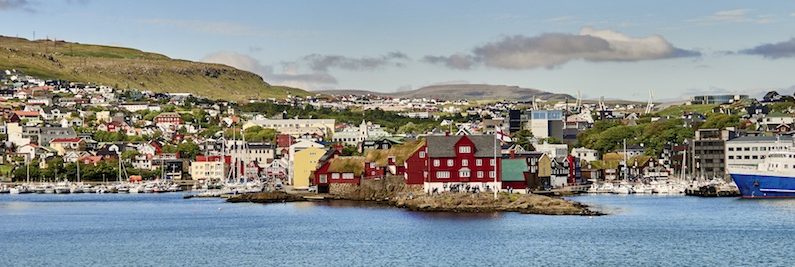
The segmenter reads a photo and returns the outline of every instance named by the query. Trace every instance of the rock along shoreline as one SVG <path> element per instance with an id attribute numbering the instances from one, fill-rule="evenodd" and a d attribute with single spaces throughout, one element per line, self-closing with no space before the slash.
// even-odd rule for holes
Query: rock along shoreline
<path id="1" fill-rule="evenodd" d="M 384 204 L 413 211 L 424 212 L 482 213 L 501 212 L 516 212 L 524 214 L 557 215 L 601 216 L 606 214 L 590 209 L 587 205 L 577 202 L 560 198 L 531 194 L 514 194 L 500 193 L 495 200 L 492 193 L 453 193 L 449 192 L 432 195 L 407 193 L 403 192 L 393 194 L 389 196 L 383 196 L 379 194 L 363 194 L 359 192 L 342 195 L 288 193 L 279 191 L 243 194 L 228 198 L 226 202 L 237 203 L 245 202 L 254 203 L 278 203 L 312 201 L 334 201 L 339 200 L 368 202 Z"/>

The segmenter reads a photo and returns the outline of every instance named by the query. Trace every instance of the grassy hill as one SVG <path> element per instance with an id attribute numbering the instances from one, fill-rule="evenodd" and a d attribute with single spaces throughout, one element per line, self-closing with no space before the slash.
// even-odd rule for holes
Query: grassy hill
<path id="1" fill-rule="evenodd" d="M 204 63 L 173 59 L 160 54 L 144 52 L 136 49 L 45 40 L 30 41 L 26 39 L 0 36 L 0 69 L 17 69 L 34 76 L 49 79 L 59 79 L 108 85 L 123 89 L 129 88 L 144 89 L 160 92 L 185 92 L 216 99 L 242 100 L 250 98 L 284 98 L 289 94 L 302 96 L 310 94 L 302 89 L 268 85 L 259 75 L 220 64 Z"/>

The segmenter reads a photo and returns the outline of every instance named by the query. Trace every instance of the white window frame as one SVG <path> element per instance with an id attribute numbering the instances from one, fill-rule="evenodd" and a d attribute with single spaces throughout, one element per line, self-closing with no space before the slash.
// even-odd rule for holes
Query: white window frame
<path id="1" fill-rule="evenodd" d="M 469 146 L 461 146 L 458 148 L 458 152 L 463 154 L 466 153 L 471 153 L 471 147 Z"/>
<path id="2" fill-rule="evenodd" d="M 467 165 L 468 167 L 468 159 L 462 159 L 461 162 L 462 166 L 466 167 Z"/>
<path id="3" fill-rule="evenodd" d="M 471 171 L 469 170 L 465 170 L 461 169 L 463 170 L 459 170 L 459 177 L 466 178 L 472 177 L 471 176 Z"/>
<path id="4" fill-rule="evenodd" d="M 343 173 L 342 175 L 342 179 L 347 180 L 355 179 L 353 178 L 355 177 L 353 173 Z"/>
<path id="5" fill-rule="evenodd" d="M 449 167 L 454 166 L 454 160 L 452 159 L 448 159 L 447 162 L 447 166 Z"/>
<path id="6" fill-rule="evenodd" d="M 482 159 L 476 159 L 476 166 L 482 166 Z"/>
<path id="7" fill-rule="evenodd" d="M 482 171 L 477 171 L 477 178 L 483 178 L 484 176 L 484 172 Z"/>
<path id="8" fill-rule="evenodd" d="M 436 178 L 441 179 L 446 179 L 450 178 L 450 172 L 448 171 L 437 171 L 436 176 Z"/>
<path id="9" fill-rule="evenodd" d="M 440 160 L 436 159 L 433 161 L 434 168 L 435 167 L 439 167 L 440 165 Z"/>
<path id="10" fill-rule="evenodd" d="M 420 151 L 419 154 L 419 158 L 425 158 L 425 153 L 424 151 Z"/>
<path id="11" fill-rule="evenodd" d="M 338 173 L 332 173 L 331 175 L 331 179 L 340 179 L 340 174 Z"/>

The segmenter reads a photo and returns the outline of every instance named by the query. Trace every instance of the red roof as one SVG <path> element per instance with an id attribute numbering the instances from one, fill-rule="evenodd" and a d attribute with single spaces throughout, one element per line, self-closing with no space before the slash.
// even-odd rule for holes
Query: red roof
<path id="1" fill-rule="evenodd" d="M 197 155 L 195 161 L 198 162 L 209 162 L 220 161 L 222 156 L 218 155 L 213 155 L 209 156 L 201 155 Z M 224 156 L 224 160 L 226 164 L 231 164 L 231 156 L 226 155 L 228 156 Z"/>
<path id="2" fill-rule="evenodd" d="M 34 116 L 37 117 L 40 115 L 39 112 L 33 111 L 24 111 L 20 110 L 18 111 L 14 111 L 15 114 L 21 117 L 30 117 Z"/>
<path id="3" fill-rule="evenodd" d="M 74 138 L 56 138 L 51 140 L 50 143 L 73 143 L 78 142 L 83 139 L 76 137 Z"/>

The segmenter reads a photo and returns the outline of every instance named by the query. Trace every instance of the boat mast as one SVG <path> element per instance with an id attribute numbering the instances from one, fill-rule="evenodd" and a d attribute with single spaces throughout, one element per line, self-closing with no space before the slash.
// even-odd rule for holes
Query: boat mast
<path id="1" fill-rule="evenodd" d="M 686 147 L 683 151 L 682 163 L 681 170 L 681 179 L 684 180 L 688 180 L 686 179 L 687 161 L 687 149 Z"/>
<path id="2" fill-rule="evenodd" d="M 30 184 L 30 173 L 29 162 L 28 155 L 25 156 L 26 174 L 26 183 Z"/>
<path id="3" fill-rule="evenodd" d="M 626 139 L 624 139 L 623 142 L 624 154 L 623 152 L 625 168 L 624 169 L 624 180 L 629 180 L 628 173 L 629 164 L 627 154 L 627 148 Z"/>
<path id="4" fill-rule="evenodd" d="M 118 160 L 119 166 L 117 174 L 117 178 L 119 183 L 123 182 L 122 181 L 121 176 L 121 165 L 122 167 L 121 160 L 121 155 L 120 151 L 117 151 Z"/>

